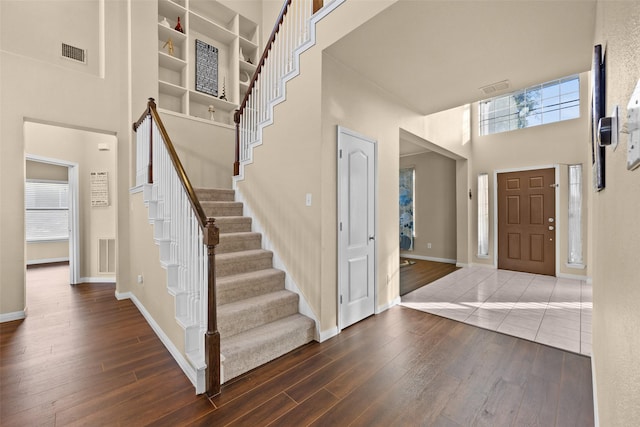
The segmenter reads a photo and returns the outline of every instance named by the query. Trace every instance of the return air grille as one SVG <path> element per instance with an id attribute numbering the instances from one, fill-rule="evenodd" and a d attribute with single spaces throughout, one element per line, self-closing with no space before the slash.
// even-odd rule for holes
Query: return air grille
<path id="1" fill-rule="evenodd" d="M 62 42 L 62 57 L 82 63 L 86 63 L 86 51 L 83 49 L 66 44 Z"/>

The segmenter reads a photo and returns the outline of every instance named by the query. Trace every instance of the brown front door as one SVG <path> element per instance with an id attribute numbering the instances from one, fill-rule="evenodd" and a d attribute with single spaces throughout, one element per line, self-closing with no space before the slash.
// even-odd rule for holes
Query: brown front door
<path id="1" fill-rule="evenodd" d="M 555 169 L 542 169 L 498 174 L 498 268 L 519 271 L 555 276 L 555 240 L 556 236 L 555 205 Z"/>

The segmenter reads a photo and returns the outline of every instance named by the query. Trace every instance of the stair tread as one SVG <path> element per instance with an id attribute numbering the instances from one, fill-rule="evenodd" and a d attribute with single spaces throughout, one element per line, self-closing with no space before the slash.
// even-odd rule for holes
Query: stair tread
<path id="1" fill-rule="evenodd" d="M 268 341 L 275 339 L 282 339 L 294 331 L 299 329 L 314 328 L 316 323 L 311 319 L 301 314 L 297 313 L 243 332 L 226 338 L 221 338 L 221 352 L 228 360 L 236 354 L 247 351 L 247 348 L 255 348 Z"/>

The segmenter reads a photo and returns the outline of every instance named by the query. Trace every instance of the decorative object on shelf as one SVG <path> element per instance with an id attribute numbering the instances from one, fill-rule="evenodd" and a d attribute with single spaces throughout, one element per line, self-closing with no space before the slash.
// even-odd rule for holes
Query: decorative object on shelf
<path id="1" fill-rule="evenodd" d="M 215 121 L 214 116 L 215 110 L 213 105 L 209 105 L 208 109 L 209 115 L 209 117 L 211 121 Z"/>
<path id="2" fill-rule="evenodd" d="M 161 23 L 160 21 L 160 25 L 161 25 L 167 28 L 171 28 L 170 24 L 169 23 L 166 18 L 167 17 L 163 17 Z"/>
<path id="3" fill-rule="evenodd" d="M 244 60 L 248 63 L 251 64 L 253 64 L 253 63 L 250 57 L 248 57 Z"/>
<path id="4" fill-rule="evenodd" d="M 239 52 L 239 58 L 244 61 L 245 60 L 245 56 L 244 56 L 242 47 L 240 47 Z"/>
<path id="5" fill-rule="evenodd" d="M 240 80 L 242 83 L 246 83 L 248 84 L 250 80 L 250 76 L 246 71 L 242 71 L 240 75 Z"/>
<path id="6" fill-rule="evenodd" d="M 174 48 L 173 41 L 170 37 L 165 43 L 163 46 L 163 48 L 167 47 L 168 45 L 168 54 L 171 56 L 173 56 L 174 52 Z"/>
<path id="7" fill-rule="evenodd" d="M 184 31 L 181 25 L 180 17 L 178 15 L 177 19 L 177 23 L 174 29 L 179 32 L 184 33 Z"/>
<path id="8" fill-rule="evenodd" d="M 227 101 L 226 94 L 226 77 L 223 77 L 222 92 L 221 96 L 219 97 L 222 101 L 223 100 Z"/>
<path id="9" fill-rule="evenodd" d="M 196 40 L 196 46 L 195 57 L 196 61 L 195 68 L 195 90 L 201 92 L 214 96 L 218 96 L 218 49 L 200 40 Z M 224 95 L 224 85 L 223 87 L 223 97 Z"/>

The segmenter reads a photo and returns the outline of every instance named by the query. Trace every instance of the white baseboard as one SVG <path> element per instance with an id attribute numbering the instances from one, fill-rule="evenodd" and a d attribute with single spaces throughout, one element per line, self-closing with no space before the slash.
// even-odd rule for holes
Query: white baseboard
<path id="1" fill-rule="evenodd" d="M 396 305 L 400 304 L 401 300 L 401 296 L 397 297 L 391 301 L 383 305 L 376 308 L 375 314 L 379 314 L 387 310 Z"/>
<path id="2" fill-rule="evenodd" d="M 82 277 L 80 278 L 78 283 L 116 283 L 116 278 L 111 276 L 107 276 L 109 277 Z"/>
<path id="3" fill-rule="evenodd" d="M 467 263 L 460 263 L 456 262 L 456 267 L 465 268 L 471 267 L 471 264 Z"/>
<path id="4" fill-rule="evenodd" d="M 404 253 L 400 253 L 400 257 L 404 258 L 415 259 L 430 261 L 446 263 L 451 264 L 455 264 L 458 262 L 454 259 L 449 259 L 433 257 L 417 255 L 410 254 Z"/>
<path id="5" fill-rule="evenodd" d="M 599 427 L 599 419 L 598 406 L 596 373 L 594 357 L 593 352 L 590 357 L 591 361 L 592 384 L 593 394 L 593 399 L 594 421 L 594 426 Z"/>
<path id="6" fill-rule="evenodd" d="M 337 326 L 325 331 L 321 331 L 319 334 L 319 342 L 323 342 L 337 335 L 339 331 L 338 330 Z"/>
<path id="7" fill-rule="evenodd" d="M 8 322 L 12 321 L 21 320 L 26 318 L 26 310 L 21 310 L 23 311 L 19 311 L 8 313 L 6 313 L 0 314 L 0 323 Z"/>
<path id="8" fill-rule="evenodd" d="M 133 293 L 129 292 L 120 293 L 116 291 L 114 296 L 119 300 L 130 299 L 138 309 L 148 323 L 161 341 L 176 361 L 187 377 L 192 383 L 196 390 L 196 394 L 201 394 L 205 392 L 204 387 L 204 382 L 200 380 L 196 371 L 164 332 L 151 315 Z"/>
<path id="9" fill-rule="evenodd" d="M 69 257 L 62 257 L 58 258 L 54 258 L 42 259 L 30 260 L 26 262 L 27 266 L 33 265 L 46 264 L 52 263 L 67 262 L 69 261 Z"/>

